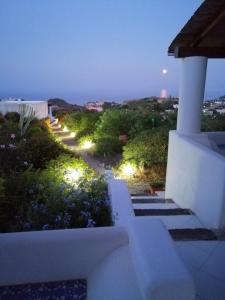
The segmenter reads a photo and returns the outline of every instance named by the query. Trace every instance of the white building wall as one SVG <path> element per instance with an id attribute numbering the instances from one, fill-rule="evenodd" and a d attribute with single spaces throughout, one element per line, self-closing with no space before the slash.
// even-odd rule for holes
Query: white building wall
<path id="1" fill-rule="evenodd" d="M 20 111 L 20 105 L 27 105 L 33 107 L 33 108 L 35 112 L 35 116 L 39 119 L 43 119 L 47 117 L 48 117 L 48 102 L 46 101 L 1 101 L 0 104 L 0 113 L 2 113 L 4 115 L 9 112 L 15 112 L 19 113 Z"/>
<path id="2" fill-rule="evenodd" d="M 181 135 L 175 131 L 170 132 L 166 183 L 166 198 L 171 198 L 182 207 L 192 209 L 205 226 L 214 229 L 219 229 L 225 227 L 225 157 L 209 148 L 214 145 L 209 140 L 205 140 L 201 137 L 193 136 L 194 137 Z M 199 142 L 195 141 L 199 138 Z"/>

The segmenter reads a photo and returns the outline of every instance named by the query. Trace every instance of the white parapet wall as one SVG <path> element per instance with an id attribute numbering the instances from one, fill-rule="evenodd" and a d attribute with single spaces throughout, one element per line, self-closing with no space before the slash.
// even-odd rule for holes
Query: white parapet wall
<path id="1" fill-rule="evenodd" d="M 0 234 L 0 286 L 4 285 L 8 285 L 41 282 L 67 280 L 83 278 L 87 278 L 92 270 L 99 263 L 110 253 L 116 249 L 128 243 L 128 238 L 127 233 L 124 229 L 115 227 L 103 227 L 101 228 L 73 229 L 63 230 L 56 230 Z"/>
<path id="2" fill-rule="evenodd" d="M 166 198 L 171 198 L 182 207 L 191 209 L 199 218 L 206 227 L 213 229 L 221 229 L 225 227 L 225 157 L 218 153 L 216 147 L 218 137 L 216 135 L 214 139 L 212 134 L 203 134 L 186 136 L 178 133 L 177 131 L 170 131 L 169 145 L 166 184 Z"/>
<path id="3" fill-rule="evenodd" d="M 35 113 L 36 118 L 41 119 L 48 117 L 48 102 L 46 101 L 0 101 L 0 113 L 2 113 L 4 115 L 9 112 L 15 112 L 19 113 L 20 111 L 20 106 L 23 105 L 27 105 L 32 107 Z"/>
<path id="4" fill-rule="evenodd" d="M 119 180 L 111 179 L 109 182 L 108 187 L 112 210 L 112 216 L 114 223 L 115 226 L 122 226 L 127 227 L 127 224 L 132 217 L 134 217 L 134 211 L 132 205 L 131 198 L 129 193 L 128 188 L 124 180 Z"/>
<path id="5" fill-rule="evenodd" d="M 120 225 L 109 227 L 42 231 L 0 234 L 0 286 L 8 285 L 87 278 L 87 300 L 171 300 L 192 300 L 195 296 L 195 291 L 192 279 L 176 251 L 174 244 L 165 227 L 160 220 L 156 220 L 149 217 L 138 218 L 131 214 L 129 203 L 130 199 L 126 184 L 120 180 L 111 180 L 110 185 L 110 198 L 114 211 L 118 213 Z M 124 215 L 127 207 L 128 215 Z"/>

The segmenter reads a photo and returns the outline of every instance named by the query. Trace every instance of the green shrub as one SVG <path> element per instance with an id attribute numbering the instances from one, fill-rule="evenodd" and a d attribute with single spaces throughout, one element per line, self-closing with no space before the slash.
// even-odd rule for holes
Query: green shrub
<path id="1" fill-rule="evenodd" d="M 10 121 L 9 121 L 1 125 L 0 144 L 0 176 L 3 176 L 4 174 L 8 174 L 11 172 L 17 172 L 25 170 L 27 167 L 26 157 L 25 153 L 21 150 L 23 147 L 25 141 L 21 138 L 17 124 Z"/>
<path id="2" fill-rule="evenodd" d="M 3 125 L 6 121 L 6 118 L 0 113 L 0 125 L 1 126 L 2 123 Z M 1 128 L 2 127 L 0 127 L 0 128 Z"/>
<path id="3" fill-rule="evenodd" d="M 46 134 L 42 132 L 38 132 L 39 130 L 35 127 L 31 129 L 34 130 L 34 131 L 32 135 L 27 137 L 22 150 L 26 155 L 26 160 L 30 162 L 29 163 L 33 165 L 34 168 L 39 169 L 45 168 L 46 164 L 52 159 L 58 158 L 57 157 L 61 154 L 65 152 L 65 151 L 61 145 L 55 141 L 53 137 L 49 134 Z M 34 134 L 35 132 L 36 130 L 36 134 Z"/>
<path id="4" fill-rule="evenodd" d="M 5 199 L 0 202 L 0 210 L 4 217 L 0 219 L 0 232 L 55 229 L 100 226 L 111 225 L 111 217 L 109 205 L 107 198 L 107 188 L 106 184 L 101 177 L 97 177 L 87 164 L 80 159 L 74 159 L 67 155 L 63 155 L 57 160 L 51 161 L 45 170 L 33 172 L 29 169 L 18 175 L 11 174 L 5 181 Z M 68 180 L 67 171 L 72 169 L 79 170 L 84 174 L 74 184 L 73 180 Z"/>
<path id="5" fill-rule="evenodd" d="M 18 123 L 20 118 L 20 114 L 16 112 L 10 112 L 6 113 L 5 117 L 8 121 L 12 121 L 13 122 Z"/>
<path id="6" fill-rule="evenodd" d="M 105 111 L 97 125 L 96 131 L 95 132 L 95 136 L 97 140 L 101 138 L 104 138 L 110 136 L 117 138 L 122 134 L 129 134 L 129 133 L 131 129 L 134 125 L 134 121 L 136 116 L 134 112 L 129 110 L 112 109 L 108 109 L 110 110 Z"/>
<path id="7" fill-rule="evenodd" d="M 211 131 L 225 131 L 225 116 L 223 115 L 214 115 L 212 116 L 203 116 L 202 121 L 202 131 L 210 132 Z"/>
<path id="8" fill-rule="evenodd" d="M 87 135 L 89 135 L 93 133 L 95 129 L 96 124 L 100 116 L 101 115 L 97 112 L 82 111 L 78 111 L 67 115 L 64 119 L 64 125 L 65 125 L 72 131 L 77 132 L 77 138 Z"/>
<path id="9" fill-rule="evenodd" d="M 96 142 L 95 149 L 95 153 L 98 155 L 110 155 L 118 153 L 121 153 L 122 149 L 122 144 L 119 139 L 118 137 L 110 136 L 104 136 L 106 137 L 99 138 L 94 141 Z"/>
<path id="10" fill-rule="evenodd" d="M 166 163 L 167 159 L 168 137 L 168 128 L 157 128 L 147 131 L 143 132 L 132 140 L 126 145 L 124 146 L 123 159 L 125 161 L 133 161 L 138 166 L 148 167 L 157 164 Z"/>
<path id="11" fill-rule="evenodd" d="M 8 121 L 1 126 L 0 144 L 0 176 L 12 172 L 21 172 L 28 168 L 31 164 L 35 169 L 44 168 L 51 159 L 55 159 L 59 155 L 67 152 L 60 144 L 56 142 L 54 138 L 48 131 L 47 127 L 43 122 L 38 120 L 34 120 L 29 126 L 25 136 L 21 137 L 18 126 L 18 124 L 10 121 Z"/>

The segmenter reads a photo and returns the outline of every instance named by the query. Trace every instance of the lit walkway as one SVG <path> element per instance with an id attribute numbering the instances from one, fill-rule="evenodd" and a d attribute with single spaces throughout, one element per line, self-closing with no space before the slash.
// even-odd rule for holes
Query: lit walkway
<path id="1" fill-rule="evenodd" d="M 65 131 L 61 130 L 60 126 L 56 125 L 53 125 L 52 128 L 51 127 L 53 133 L 60 139 L 61 143 L 67 147 L 72 151 L 77 154 L 81 156 L 84 161 L 100 175 L 104 175 L 105 173 L 105 169 L 101 163 L 100 162 L 89 155 L 88 154 L 85 150 L 78 149 L 78 147 L 74 137 L 70 137 L 72 133 L 68 130 L 69 131 Z"/>

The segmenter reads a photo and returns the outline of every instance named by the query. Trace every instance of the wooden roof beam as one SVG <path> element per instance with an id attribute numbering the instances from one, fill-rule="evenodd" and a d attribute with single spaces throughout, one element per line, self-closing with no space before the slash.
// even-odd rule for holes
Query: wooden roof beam
<path id="1" fill-rule="evenodd" d="M 203 31 L 200 35 L 195 38 L 194 41 L 191 42 L 190 47 L 195 47 L 201 42 L 211 29 L 213 29 L 225 16 L 225 9 L 223 10 L 222 10 L 220 14 L 210 23 L 208 25 Z"/>
<path id="2" fill-rule="evenodd" d="M 225 58 L 225 47 L 176 47 L 173 55 L 177 58 L 181 58 L 193 56 L 202 56 L 210 58 Z"/>

